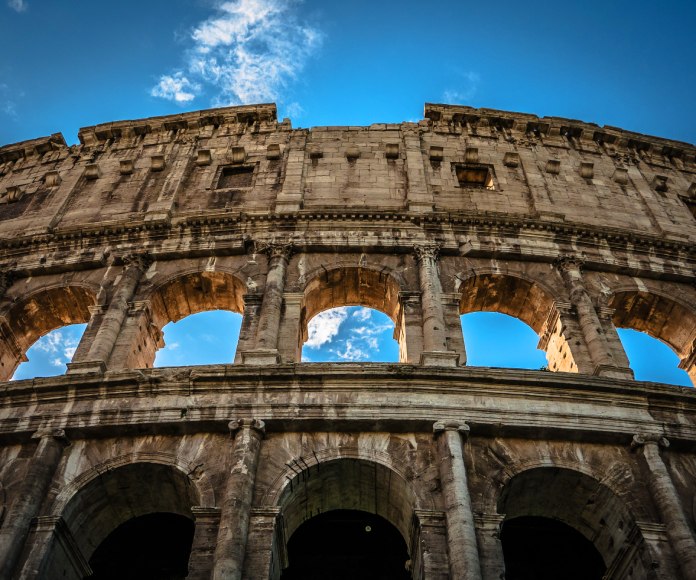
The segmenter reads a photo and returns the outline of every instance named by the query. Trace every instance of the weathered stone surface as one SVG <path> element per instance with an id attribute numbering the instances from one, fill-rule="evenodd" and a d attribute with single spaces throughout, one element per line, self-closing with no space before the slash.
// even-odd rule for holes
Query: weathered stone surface
<path id="1" fill-rule="evenodd" d="M 563 521 L 592 542 L 612 578 L 690 579 L 696 523 L 696 396 L 692 389 L 634 382 L 615 327 L 643 330 L 669 344 L 696 381 L 695 196 L 696 148 L 686 144 L 565 119 L 443 105 L 427 105 L 423 122 L 301 130 L 277 121 L 275 106 L 258 104 L 82 128 L 79 145 L 68 148 L 60 135 L 0 147 L 0 379 L 7 382 L 33 342 L 54 328 L 77 322 L 89 323 L 66 376 L 0 383 L 0 565 L 7 578 L 84 578 L 96 549 L 118 526 L 155 511 L 177 514 L 194 525 L 188 578 L 280 578 L 288 563 L 288 543 L 294 532 L 311 517 L 333 510 L 360 510 L 390 521 L 407 544 L 412 579 L 497 578 L 504 573 L 505 523 L 525 516 Z M 327 308 L 349 305 L 374 307 L 393 319 L 401 356 L 398 364 L 299 364 L 310 319 Z M 552 372 L 467 367 L 459 314 L 483 310 L 507 313 L 527 323 L 538 335 Z M 212 308 L 244 315 L 235 364 L 151 369 L 166 323 Z M 471 430 L 465 440 L 456 429 L 466 422 Z"/>

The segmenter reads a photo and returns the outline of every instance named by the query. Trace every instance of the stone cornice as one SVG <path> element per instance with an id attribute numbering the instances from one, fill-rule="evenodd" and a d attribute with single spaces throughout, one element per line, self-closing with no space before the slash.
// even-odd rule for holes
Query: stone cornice
<path id="1" fill-rule="evenodd" d="M 448 421 L 464 403 L 472 436 L 493 434 L 531 438 L 570 437 L 574 439 L 629 445 L 635 433 L 662 433 L 670 438 L 676 450 L 696 448 L 696 393 L 694 389 L 565 373 L 482 368 L 434 369 L 400 364 L 302 364 L 265 368 L 235 365 L 143 370 L 19 381 L 0 384 L 2 416 L 11 417 L 10 409 L 33 408 L 32 412 L 10 419 L 0 419 L 0 438 L 28 440 L 38 428 L 64 429 L 70 438 L 138 432 L 177 433 L 205 430 L 226 433 L 230 416 L 262 416 L 269 430 L 385 430 L 430 432 L 434 421 Z M 392 399 L 397 393 L 408 398 L 410 403 L 393 405 L 387 400 L 377 400 L 387 389 Z M 340 407 L 340 421 L 333 417 L 326 419 L 325 405 Z M 119 400 L 128 401 L 129 412 L 124 414 Z M 299 383 L 306 397 L 296 398 Z M 660 421 L 653 419 L 654 410 L 660 410 Z M 544 401 L 544 408 L 538 410 L 536 401 Z M 500 400 L 501 407 L 489 404 Z"/>
<path id="2" fill-rule="evenodd" d="M 7 145 L 0 147 L 0 164 L 9 161 L 13 161 L 34 155 L 40 155 L 49 151 L 60 149 L 68 149 L 62 133 L 56 133 L 51 135 Z"/>
<path id="3" fill-rule="evenodd" d="M 424 117 L 430 120 L 433 128 L 444 127 L 466 130 L 471 134 L 478 134 L 478 127 L 492 128 L 497 132 L 507 132 L 518 137 L 534 131 L 541 139 L 555 137 L 559 139 L 569 137 L 577 142 L 586 141 L 641 153 L 653 152 L 674 159 L 694 163 L 696 155 L 696 146 L 689 143 L 646 135 L 611 126 L 602 127 L 597 124 L 559 117 L 540 117 L 530 114 L 464 106 L 426 103 L 424 110 Z"/>

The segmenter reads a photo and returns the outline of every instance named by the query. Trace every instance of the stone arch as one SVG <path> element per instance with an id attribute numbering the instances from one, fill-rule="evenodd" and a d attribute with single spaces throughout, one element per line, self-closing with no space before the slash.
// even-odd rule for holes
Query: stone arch
<path id="1" fill-rule="evenodd" d="M 460 296 L 460 314 L 478 311 L 500 312 L 517 318 L 532 328 L 537 334 L 541 334 L 545 323 L 557 298 L 551 288 L 542 282 L 517 273 L 509 273 L 491 269 L 483 269 L 456 276 L 461 282 L 458 289 Z"/>
<path id="2" fill-rule="evenodd" d="M 556 371 L 577 372 L 583 365 L 586 355 L 582 350 L 582 344 L 579 340 L 572 341 L 568 325 L 570 321 L 563 306 L 565 302 L 552 287 L 541 281 L 517 272 L 510 273 L 491 268 L 473 271 L 457 276 L 460 283 L 457 289 L 460 295 L 460 315 L 475 312 L 498 312 L 517 318 L 530 327 L 539 337 L 538 348 L 545 351 L 549 370 Z"/>
<path id="3" fill-rule="evenodd" d="M 59 517 L 72 541 L 68 543 L 69 555 L 63 542 L 53 542 L 49 548 L 41 568 L 44 577 L 58 577 L 67 566 L 66 562 L 88 562 L 101 543 L 116 529 L 127 522 L 150 514 L 163 513 L 175 514 L 193 521 L 192 508 L 212 499 L 210 492 L 202 494 L 201 489 L 182 466 L 171 462 L 160 454 L 141 454 L 137 457 L 120 457 L 95 467 L 74 480 L 63 490 L 54 503 L 52 513 Z"/>
<path id="4" fill-rule="evenodd" d="M 608 306 L 613 309 L 612 319 L 616 328 L 629 328 L 644 332 L 653 337 L 662 341 L 675 351 L 681 360 L 680 368 L 685 369 L 696 384 L 696 308 L 675 296 L 671 296 L 653 290 L 619 289 L 614 291 L 608 301 Z"/>
<path id="5" fill-rule="evenodd" d="M 366 266 L 345 265 L 335 266 L 330 269 L 323 268 L 315 270 L 304 277 L 305 281 L 300 313 L 300 334 L 298 342 L 297 359 L 303 343 L 308 339 L 308 325 L 311 319 L 321 312 L 333 308 L 347 306 L 363 306 L 377 310 L 387 315 L 395 324 L 394 338 L 399 342 L 400 362 L 405 362 L 408 358 L 404 324 L 404 314 L 400 297 L 403 281 L 387 268 L 378 269 Z"/>
<path id="6" fill-rule="evenodd" d="M 91 285 L 70 283 L 48 286 L 35 291 L 12 304 L 0 319 L 0 380 L 8 380 L 21 362 L 26 360 L 26 351 L 40 338 L 49 332 L 66 325 L 89 322 L 91 314 L 89 309 L 97 303 L 97 291 Z"/>
<path id="7" fill-rule="evenodd" d="M 139 294 L 139 300 L 134 301 L 134 307 L 140 310 L 140 315 L 133 321 L 137 326 L 126 347 L 126 368 L 137 368 L 152 367 L 155 357 L 156 351 L 164 345 L 162 330 L 168 322 L 176 322 L 190 315 L 209 310 L 226 310 L 240 314 L 244 314 L 244 296 L 247 287 L 236 275 L 223 270 L 207 270 L 199 268 L 178 272 L 151 286 Z M 120 354 L 116 358 L 122 358 Z"/>
<path id="8" fill-rule="evenodd" d="M 607 577 L 619 578 L 628 577 L 627 570 L 633 568 L 633 577 L 650 578 L 650 566 L 652 559 L 650 551 L 637 524 L 637 519 L 621 496 L 605 482 L 589 474 L 578 465 L 572 466 L 555 463 L 544 465 L 529 465 L 524 469 L 517 469 L 503 482 L 496 499 L 496 512 L 505 516 L 506 522 L 516 518 L 529 517 L 560 521 L 578 532 L 593 544 L 601 556 L 607 569 Z"/>

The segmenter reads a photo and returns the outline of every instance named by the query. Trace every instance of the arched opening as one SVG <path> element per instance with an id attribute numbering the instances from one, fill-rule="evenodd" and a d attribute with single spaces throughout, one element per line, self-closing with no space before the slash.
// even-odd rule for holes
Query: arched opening
<path id="1" fill-rule="evenodd" d="M 658 375 L 645 374 L 641 371 L 636 374 L 637 380 L 659 380 L 666 378 L 662 382 L 693 385 L 696 378 L 696 314 L 690 309 L 669 298 L 646 292 L 628 291 L 615 293 L 608 305 L 614 309 L 613 322 L 617 329 L 630 329 L 642 332 L 661 341 L 672 349 L 680 360 L 679 367 L 685 370 L 691 378 L 687 384 L 683 375 L 675 371 L 667 361 L 668 357 L 652 344 L 630 333 L 619 332 L 632 368 L 637 371 L 642 367 L 641 361 L 649 361 L 654 371 L 658 371 Z"/>
<path id="2" fill-rule="evenodd" d="M 90 307 L 96 304 L 96 298 L 92 290 L 79 286 L 67 286 L 37 292 L 13 305 L 5 317 L 4 321 L 0 321 L 0 380 L 7 380 L 12 377 L 20 363 L 27 360 L 26 353 L 38 340 L 52 331 L 75 324 L 84 324 L 90 321 Z M 56 350 L 53 362 L 60 358 L 61 362 L 67 357 L 66 353 L 74 354 L 73 348 L 77 348 L 77 344 L 73 344 L 76 331 L 70 330 L 70 345 L 64 344 L 66 334 L 55 335 L 47 340 L 45 348 L 50 351 L 55 346 Z M 29 378 L 24 373 L 16 378 Z M 78 331 L 77 342 L 82 333 Z M 49 372 L 46 376 L 59 373 Z M 57 337 L 60 343 L 56 342 Z"/>
<path id="3" fill-rule="evenodd" d="M 338 328 L 347 321 L 345 328 L 351 327 L 355 332 L 345 335 L 342 349 L 335 349 L 332 360 L 369 360 L 368 348 L 375 352 L 374 340 L 386 336 L 392 327 L 392 337 L 398 342 L 398 361 L 405 362 L 408 356 L 405 334 L 404 314 L 399 301 L 399 287 L 395 279 L 387 273 L 359 267 L 329 270 L 311 279 L 305 288 L 300 317 L 301 334 L 298 346 L 298 357 L 310 361 L 317 360 L 312 345 L 321 343 L 321 339 L 314 331 L 319 325 L 324 329 Z M 384 361 L 394 360 L 393 350 L 386 341 L 382 341 L 385 349 L 380 358 Z M 394 327 L 389 326 L 382 314 L 389 318 Z M 309 341 L 309 350 L 301 347 Z M 363 307 L 353 310 L 345 307 Z"/>
<path id="4" fill-rule="evenodd" d="M 307 337 L 302 350 L 302 362 L 347 362 L 351 361 L 388 362 L 399 362 L 399 344 L 394 338 L 394 324 L 388 316 L 377 310 L 364 307 L 339 307 L 320 312 L 309 321 L 307 328 Z"/>
<path id="5" fill-rule="evenodd" d="M 397 576 L 363 576 L 379 578 L 411 578 L 410 572 L 403 576 L 405 563 L 410 559 L 420 559 L 410 551 L 419 549 L 417 542 L 410 547 L 405 540 L 412 538 L 412 527 L 415 505 L 415 496 L 405 480 L 392 470 L 378 463 L 350 458 L 344 458 L 313 465 L 296 475 L 285 487 L 279 501 L 282 511 L 285 538 L 290 539 L 285 550 L 275 550 L 294 558 L 283 563 L 284 572 L 283 579 L 316 576 L 297 576 L 302 570 L 312 570 L 311 551 L 307 551 L 307 539 L 319 533 L 327 540 L 336 540 L 345 534 L 346 544 L 333 543 L 329 565 L 336 566 L 342 561 L 351 562 L 357 567 L 366 563 L 355 552 L 363 542 L 379 537 L 383 547 L 381 558 L 399 568 Z M 367 538 L 359 533 L 361 521 L 364 526 L 378 526 L 380 534 Z M 340 566 L 324 578 L 343 578 Z M 360 573 L 351 577 L 363 577 Z"/>
<path id="6" fill-rule="evenodd" d="M 190 316 L 198 313 L 221 310 L 241 315 L 244 311 L 244 294 L 247 288 L 240 280 L 228 273 L 216 271 L 211 272 L 206 271 L 185 274 L 169 280 L 155 289 L 150 298 L 149 308 L 144 310 L 139 322 L 137 337 L 129 348 L 127 368 L 146 368 L 153 367 L 157 351 L 166 346 L 163 336 L 163 329 L 170 323 L 177 323 Z M 215 361 L 232 363 L 234 359 L 234 347 L 239 339 L 240 318 L 218 317 L 214 314 L 207 317 L 197 317 L 183 323 L 185 333 L 191 330 L 189 338 L 198 351 L 217 336 L 225 353 L 231 351 L 231 356 L 225 361 Z M 176 360 L 177 340 L 173 338 L 168 350 L 163 356 L 163 361 L 168 358 Z M 158 361 L 158 366 L 163 366 L 167 363 Z M 196 364 L 184 362 L 173 364 Z"/>
<path id="7" fill-rule="evenodd" d="M 89 565 L 93 572 L 87 580 L 120 580 L 126 578 L 136 580 L 183 580 L 188 574 L 188 555 L 191 550 L 194 532 L 194 523 L 187 517 L 170 513 L 153 513 L 131 519 L 120 525 L 100 544 L 89 561 Z"/>
<path id="8" fill-rule="evenodd" d="M 315 516 L 300 525 L 288 542 L 288 555 L 289 567 L 282 573 L 281 580 L 324 580 L 328 578 L 339 580 L 359 578 L 367 580 L 409 580 L 411 576 L 407 568 L 410 562 L 406 543 L 395 527 L 384 518 L 367 512 L 354 510 L 334 510 Z"/>
<path id="9" fill-rule="evenodd" d="M 514 276 L 498 274 L 479 274 L 467 278 L 461 285 L 460 313 L 467 352 L 467 364 L 472 365 L 541 369 L 546 368 L 553 371 L 579 372 L 552 297 L 537 284 Z M 510 321 L 509 316 L 520 322 Z M 543 356 L 537 349 L 543 351 Z"/>
<path id="10" fill-rule="evenodd" d="M 590 476 L 573 470 L 553 467 L 542 467 L 527 470 L 513 477 L 503 489 L 498 502 L 498 513 L 505 514 L 501 538 L 506 567 L 506 578 L 517 579 L 578 578 L 587 579 L 607 577 L 616 578 L 649 578 L 651 558 L 633 517 L 622 499 L 609 488 Z M 633 570 L 631 577 L 626 570 Z"/>
<path id="11" fill-rule="evenodd" d="M 231 363 L 234 359 L 242 321 L 242 316 L 238 313 L 222 310 L 211 310 L 190 315 L 176 322 L 171 322 L 164 326 L 163 331 L 164 347 L 157 351 L 153 367 L 202 365 Z"/>
<path id="12" fill-rule="evenodd" d="M 11 379 L 18 380 L 40 377 L 46 377 L 64 374 L 67 369 L 67 365 L 72 359 L 87 326 L 86 324 L 72 324 L 55 329 L 42 336 L 25 353 L 25 361 L 19 364 Z"/>
<path id="13" fill-rule="evenodd" d="M 118 569 L 132 564 L 132 575 L 123 574 L 122 578 L 177 578 L 176 574 L 182 571 L 181 563 L 188 560 L 191 548 L 193 519 L 191 507 L 200 503 L 195 488 L 184 473 L 170 466 L 156 463 L 143 462 L 130 464 L 102 472 L 83 487 L 70 499 L 62 513 L 62 518 L 72 541 L 67 543 L 53 540 L 42 566 L 41 578 L 89 578 L 93 572 L 96 578 L 110 578 L 111 571 L 103 566 L 109 562 Z M 167 539 L 168 547 L 163 551 L 155 548 L 155 535 Z M 149 570 L 172 570 L 172 576 L 147 576 Z M 144 545 L 133 545 L 132 541 L 139 535 L 147 540 Z M 115 552 L 118 547 L 131 546 L 135 552 Z M 132 557 L 138 560 L 130 563 L 117 561 Z M 91 563 L 95 563 L 95 569 L 90 569 Z"/>
<path id="14" fill-rule="evenodd" d="M 520 320 L 499 312 L 473 312 L 460 316 L 464 335 L 466 337 L 467 365 L 472 366 L 479 366 L 530 369 L 536 370 L 547 367 L 546 353 L 538 348 L 539 338 L 533 330 Z"/>
<path id="15" fill-rule="evenodd" d="M 505 558 L 505 580 L 557 580 L 561 578 L 568 580 L 602 580 L 606 567 L 601 556 L 593 544 L 580 533 L 565 523 L 550 518 L 540 517 L 524 516 L 504 521 L 501 537 Z"/>
<path id="16" fill-rule="evenodd" d="M 643 381 L 652 381 L 691 387 L 693 384 L 687 372 L 679 367 L 680 361 L 676 353 L 665 343 L 643 332 L 627 328 L 618 328 L 618 333 L 636 380 Z"/>

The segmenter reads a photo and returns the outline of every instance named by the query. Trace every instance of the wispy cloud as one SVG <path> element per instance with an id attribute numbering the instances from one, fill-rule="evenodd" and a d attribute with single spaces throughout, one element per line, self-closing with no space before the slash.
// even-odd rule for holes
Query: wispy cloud
<path id="1" fill-rule="evenodd" d="M 330 343 L 338 334 L 342 323 L 347 319 L 348 315 L 347 308 L 336 308 L 319 313 L 308 323 L 308 339 L 305 344 L 310 348 L 318 348 L 327 343 Z"/>
<path id="2" fill-rule="evenodd" d="M 7 5 L 12 9 L 20 13 L 26 11 L 28 7 L 28 3 L 24 0 L 8 0 Z"/>
<path id="3" fill-rule="evenodd" d="M 20 95 L 13 95 L 9 86 L 4 83 L 0 83 L 0 113 L 1 113 L 15 120 L 18 118 L 16 106 L 17 108 L 15 97 Z"/>
<path id="4" fill-rule="evenodd" d="M 185 64 L 178 70 L 162 75 L 151 91 L 152 95 L 185 104 L 204 94 L 210 95 L 213 106 L 219 106 L 274 101 L 283 102 L 283 93 L 304 67 L 308 59 L 321 46 L 322 34 L 316 28 L 299 21 L 294 9 L 301 0 L 216 0 L 216 14 L 195 27 L 189 37 L 190 46 L 185 55 Z M 285 105 L 288 110 L 301 110 L 296 102 Z"/>
<path id="5" fill-rule="evenodd" d="M 47 334 L 41 338 L 35 343 L 34 348 L 51 356 L 50 362 L 52 366 L 60 367 L 71 361 L 79 342 L 79 336 L 74 336 L 64 333 L 59 330 L 56 330 Z"/>
<path id="6" fill-rule="evenodd" d="M 480 75 L 472 71 L 459 73 L 459 78 L 456 84 L 456 87 L 445 90 L 442 98 L 445 103 L 454 104 L 464 104 L 471 100 L 475 95 L 480 84 Z"/>

